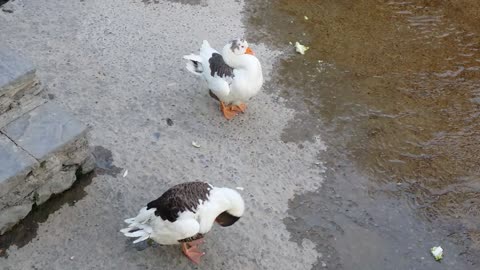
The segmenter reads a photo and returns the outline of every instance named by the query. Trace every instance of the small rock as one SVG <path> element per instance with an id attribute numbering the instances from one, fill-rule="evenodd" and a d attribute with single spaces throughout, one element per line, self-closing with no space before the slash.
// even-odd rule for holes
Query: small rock
<path id="1" fill-rule="evenodd" d="M 174 124 L 173 120 L 169 118 L 167 118 L 166 121 L 168 126 L 173 126 Z"/>
<path id="2" fill-rule="evenodd" d="M 476 97 L 471 99 L 470 98 L 471 102 L 478 104 L 480 104 L 480 97 Z"/>
<path id="3" fill-rule="evenodd" d="M 70 260 L 74 260 L 75 256 L 71 256 L 70 259 Z"/>
<path id="4" fill-rule="evenodd" d="M 15 8 L 13 4 L 9 2 L 6 3 L 1 7 L 3 12 L 9 13 L 13 13 L 15 10 Z"/>
<path id="5" fill-rule="evenodd" d="M 321 262 L 322 266 L 323 267 L 325 267 L 323 268 L 327 267 L 327 265 L 324 261 Z"/>
<path id="6" fill-rule="evenodd" d="M 26 202 L 25 204 L 14 206 L 8 207 L 5 209 L 0 210 L 0 235 L 4 234 L 7 231 L 20 221 L 22 219 L 31 211 L 33 203 L 29 202 Z"/>
<path id="7" fill-rule="evenodd" d="M 94 158 L 93 154 L 88 154 L 90 155 L 86 158 L 81 166 L 82 171 L 81 172 L 82 174 L 86 174 L 94 170 L 96 166 L 95 156 Z"/>

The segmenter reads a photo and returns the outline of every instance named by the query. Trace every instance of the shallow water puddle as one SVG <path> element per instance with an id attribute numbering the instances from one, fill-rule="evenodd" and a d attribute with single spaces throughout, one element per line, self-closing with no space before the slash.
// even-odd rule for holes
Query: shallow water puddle
<path id="1" fill-rule="evenodd" d="M 480 264 L 477 254 L 480 250 L 480 129 L 478 118 L 480 114 L 480 25 L 478 21 L 480 1 L 385 1 L 369 0 L 349 1 L 321 0 L 294 1 L 248 1 L 246 7 L 249 39 L 254 42 L 265 42 L 288 53 L 277 65 L 273 80 L 268 87 L 288 100 L 288 105 L 298 112 L 282 136 L 284 141 L 302 143 L 319 133 L 328 144 L 330 149 L 320 157 L 327 163 L 327 182 L 321 190 L 298 196 L 292 201 L 290 215 L 296 219 L 285 221 L 295 238 L 309 238 L 315 241 L 320 252 L 329 258 L 320 258 L 316 268 L 349 269 L 352 264 L 374 269 L 393 269 L 397 265 L 410 269 L 447 269 L 454 266 L 468 268 Z M 430 264 L 429 247 L 437 244 L 446 244 L 449 254 L 441 264 Z M 304 56 L 296 54 L 290 43 L 297 41 L 310 47 Z M 372 253 L 353 243 L 368 241 L 362 238 L 363 234 L 370 236 Z M 357 258 L 348 243 L 366 252 Z M 391 268 L 382 268 L 385 262 L 391 263 Z M 380 247 L 384 252 L 375 252 Z"/>

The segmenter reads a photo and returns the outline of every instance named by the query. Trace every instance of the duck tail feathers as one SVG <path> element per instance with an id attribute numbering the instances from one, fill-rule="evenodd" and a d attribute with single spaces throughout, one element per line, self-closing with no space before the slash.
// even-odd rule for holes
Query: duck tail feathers
<path id="1" fill-rule="evenodd" d="M 121 233 L 128 237 L 138 238 L 132 242 L 137 243 L 145 240 L 149 238 L 153 230 L 150 226 L 146 224 L 151 218 L 155 211 L 155 209 L 149 209 L 149 210 L 145 207 L 140 210 L 138 215 L 134 218 L 130 218 L 125 220 L 125 222 L 130 225 L 126 228 L 120 230 Z"/>
<path id="2" fill-rule="evenodd" d="M 209 48 L 211 48 L 211 47 L 208 41 L 207 40 L 203 40 L 201 48 L 201 50 Z"/>
<path id="3" fill-rule="evenodd" d="M 186 64 L 186 69 L 192 73 L 196 75 L 202 75 L 204 69 L 202 63 L 202 59 L 199 55 L 191 54 L 189 55 L 185 55 L 183 58 L 187 60 L 188 60 Z"/>

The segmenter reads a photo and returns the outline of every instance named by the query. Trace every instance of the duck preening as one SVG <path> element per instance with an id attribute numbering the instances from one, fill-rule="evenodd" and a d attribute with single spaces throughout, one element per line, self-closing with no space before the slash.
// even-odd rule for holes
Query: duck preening
<path id="1" fill-rule="evenodd" d="M 244 213 L 244 202 L 240 194 L 236 191 L 232 189 L 223 187 L 215 187 L 207 183 L 201 182 L 188 182 L 173 186 L 157 199 L 147 204 L 147 206 L 142 208 L 137 216 L 133 218 L 126 219 L 125 222 L 129 224 L 127 228 L 120 230 L 125 236 L 137 238 L 133 243 L 137 243 L 149 239 L 151 239 L 162 245 L 166 245 L 181 244 L 183 252 L 189 259 L 198 264 L 204 253 L 199 250 L 198 245 L 203 243 L 203 239 L 206 233 L 210 231 L 214 223 L 224 227 L 230 226 L 237 222 Z"/>
<path id="2" fill-rule="evenodd" d="M 214 98 L 220 102 L 220 109 L 223 113 L 224 117 L 229 120 L 236 116 L 240 112 L 245 112 L 246 108 L 246 102 L 260 91 L 263 84 L 263 78 L 261 64 L 249 46 L 247 41 L 243 39 L 235 39 L 224 46 L 221 54 L 211 47 L 209 43 L 205 40 L 200 49 L 199 55 L 192 54 L 184 56 L 184 59 L 188 60 L 186 67 L 192 73 L 203 77 L 207 83 L 210 96 Z"/>

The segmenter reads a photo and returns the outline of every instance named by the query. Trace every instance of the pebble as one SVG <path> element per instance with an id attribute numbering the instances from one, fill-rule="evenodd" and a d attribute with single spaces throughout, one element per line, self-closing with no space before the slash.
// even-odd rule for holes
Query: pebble
<path id="1" fill-rule="evenodd" d="M 15 9 L 14 5 L 11 3 L 5 3 L 1 8 L 3 12 L 9 13 L 13 13 Z"/>

